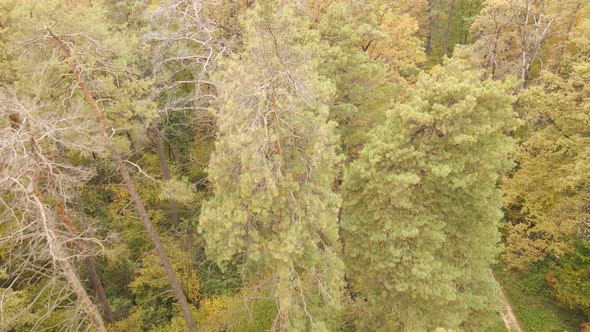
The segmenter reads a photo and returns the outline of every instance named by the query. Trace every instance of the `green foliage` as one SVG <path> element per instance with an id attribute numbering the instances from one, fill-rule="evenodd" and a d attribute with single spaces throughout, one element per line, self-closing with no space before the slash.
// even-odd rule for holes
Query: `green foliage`
<path id="1" fill-rule="evenodd" d="M 225 295 L 229 296 L 238 292 L 242 284 L 241 277 L 237 262 L 229 262 L 223 265 L 223 269 L 213 262 L 209 261 L 205 261 L 203 264 L 199 264 L 198 272 L 200 280 L 202 280 L 202 292 L 204 297 L 209 298 Z"/>
<path id="2" fill-rule="evenodd" d="M 496 269 L 495 274 L 503 288 L 524 331 L 538 331 L 542 332 L 565 331 L 578 332 L 583 318 L 577 313 L 572 311 L 568 311 L 558 306 L 552 294 L 552 291 L 546 279 L 548 268 L 547 264 L 534 264 L 530 270 L 524 273 L 517 273 Z"/>
<path id="3" fill-rule="evenodd" d="M 481 17 L 480 11 L 482 3 L 489 6 L 492 1 L 462 0 L 441 0 L 437 1 L 431 1 L 432 5 L 430 11 L 431 23 L 430 25 L 431 51 L 429 55 L 430 60 L 436 63 L 440 63 L 444 56 L 453 54 L 453 51 L 456 44 L 466 44 L 471 41 L 469 33 L 472 24 L 475 19 Z M 448 39 L 448 53 L 445 55 L 445 43 Z"/>
<path id="4" fill-rule="evenodd" d="M 223 296 L 215 297 L 205 301 L 199 309 L 196 317 L 203 331 L 246 331 L 250 332 L 270 330 L 273 325 L 277 312 L 277 308 L 273 301 L 255 299 L 249 300 L 241 295 L 237 295 L 232 297 Z"/>
<path id="5" fill-rule="evenodd" d="M 186 178 L 181 180 L 174 178 L 164 182 L 162 186 L 162 191 L 159 196 L 160 199 L 167 200 L 173 199 L 178 202 L 185 204 L 188 204 L 195 200 L 195 194 L 191 186 L 188 182 Z"/>
<path id="6" fill-rule="evenodd" d="M 280 9 L 275 1 L 262 1 L 246 16 L 244 36 L 244 52 L 231 57 L 222 64 L 218 79 L 220 109 L 218 113 L 219 136 L 208 169 L 214 196 L 204 204 L 200 220 L 200 232 L 204 235 L 208 256 L 219 262 L 231 260 L 234 255 L 242 258 L 244 277 L 248 280 L 256 279 L 268 284 L 281 313 L 279 320 L 284 327 L 296 330 L 310 328 L 311 324 L 320 329 L 332 308 L 337 307 L 342 276 L 342 264 L 338 256 L 337 212 L 340 199 L 331 191 L 336 173 L 335 165 L 339 160 L 335 150 L 337 137 L 333 133 L 334 125 L 328 122 L 328 109 L 326 105 L 333 91 L 332 85 L 318 74 L 320 44 L 319 34 L 309 28 L 305 19 L 296 14 L 291 5 Z M 313 322 L 308 318 L 306 311 L 311 313 Z"/>
<path id="7" fill-rule="evenodd" d="M 502 318 L 498 312 L 496 319 L 490 326 L 486 328 L 485 332 L 509 332 L 505 325 L 505 324 Z"/>
<path id="8" fill-rule="evenodd" d="M 9 288 L 0 288 L 0 291 L 3 295 L 2 315 L 0 317 L 0 326 L 7 329 L 12 330 L 17 329 L 15 328 L 24 329 L 32 325 L 40 318 L 26 309 L 30 295 L 25 291 L 15 291 Z M 3 276 L 2 279 L 6 279 Z M 14 319 L 18 317 L 18 320 Z"/>
<path id="9" fill-rule="evenodd" d="M 201 331 L 370 331 L 427 330 L 506 331 L 498 312 L 497 286 L 489 267 L 504 246 L 502 269 L 495 272 L 525 331 L 576 331 L 590 316 L 590 1 L 506 0 L 255 0 L 208 1 L 190 0 L 0 0 L 0 171 L 17 169 L 9 176 L 0 176 L 0 331 L 72 330 L 88 328 L 80 306 L 46 244 L 40 217 L 30 212 L 31 199 L 18 206 L 14 183 L 23 180 L 22 193 L 33 191 L 31 177 L 42 177 L 38 187 L 56 233 L 92 300 L 97 302 L 82 258 L 92 258 L 117 322 L 108 325 L 108 331 L 188 331 L 159 260 L 108 152 L 121 152 L 150 218 L 163 240 Z M 73 64 L 105 116 L 106 140 L 71 68 Z M 25 150 L 48 152 L 44 158 L 23 158 L 36 172 L 11 161 Z M 509 81 L 488 81 L 516 75 L 524 81 L 518 89 Z M 504 194 L 503 238 L 497 229 Z M 164 175 L 161 157 L 167 162 L 171 179 Z M 29 108 L 24 124 L 14 118 Z M 22 134 L 41 135 L 36 148 L 31 138 Z M 52 33 L 70 49 L 68 57 Z M 73 218 L 73 231 L 60 211 Z M 89 170 L 82 178 L 75 175 L 81 168 Z M 7 101 L 15 93 L 22 104 Z M 427 73 L 422 69 L 444 62 Z"/>
<path id="10" fill-rule="evenodd" d="M 170 296 L 170 286 L 166 275 L 160 266 L 158 257 L 156 253 L 152 251 L 144 256 L 140 265 L 135 271 L 135 277 L 129 286 L 135 297 L 135 302 L 141 307 L 142 319 L 146 322 L 146 326 L 153 327 L 160 325 L 170 320 L 175 299 Z M 187 256 L 187 253 L 174 246 L 168 246 L 166 251 L 168 254 L 188 301 L 197 306 L 201 298 L 201 285 L 195 271 L 191 266 L 190 260 Z"/>
<path id="11" fill-rule="evenodd" d="M 366 141 L 367 128 L 371 128 L 381 121 L 385 117 L 384 111 L 387 107 L 395 91 L 396 85 L 389 82 L 386 76 L 390 70 L 388 65 L 382 61 L 371 59 L 368 53 L 363 48 L 368 41 L 374 38 L 384 39 L 383 32 L 378 30 L 377 9 L 373 6 L 347 1 L 334 1 L 326 9 L 326 13 L 320 17 L 318 29 L 324 39 L 328 41 L 328 47 L 320 54 L 323 58 L 323 65 L 319 68 L 320 73 L 331 79 L 336 89 L 336 94 L 330 108 L 330 118 L 338 123 L 341 142 L 344 151 L 349 158 L 355 158 Z"/>
<path id="12" fill-rule="evenodd" d="M 419 78 L 408 102 L 389 112 L 387 120 L 373 131 L 371 139 L 345 178 L 344 215 L 347 266 L 368 308 L 361 322 L 366 328 L 399 329 L 467 328 L 472 329 L 485 325 L 497 306 L 497 286 L 491 274 L 490 266 L 498 252 L 499 235 L 496 222 L 500 219 L 501 196 L 496 187 L 498 176 L 512 165 L 506 158 L 512 147 L 512 141 L 506 134 L 517 126 L 511 108 L 510 83 L 482 81 L 480 72 L 469 69 L 462 61 L 452 60 Z"/>
<path id="13" fill-rule="evenodd" d="M 590 291 L 590 243 L 586 242 L 579 242 L 575 247 L 575 251 L 571 254 L 558 261 L 547 277 L 547 280 L 554 291 L 555 297 L 565 306 L 573 310 L 578 310 L 584 313 L 587 319 L 590 319 L 590 299 L 587 295 Z"/>

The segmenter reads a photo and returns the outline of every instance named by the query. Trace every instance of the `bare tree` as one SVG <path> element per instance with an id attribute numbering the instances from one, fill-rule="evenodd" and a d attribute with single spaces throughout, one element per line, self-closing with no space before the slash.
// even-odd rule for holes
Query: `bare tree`
<path id="1" fill-rule="evenodd" d="M 85 270 L 92 288 L 94 290 L 99 301 L 102 309 L 105 322 L 109 323 L 113 322 L 113 313 L 102 283 L 95 268 L 95 264 L 91 257 L 83 257 L 83 262 Z M 79 236 L 79 232 L 70 215 L 66 210 L 65 204 L 63 202 L 59 202 L 57 207 L 59 215 L 65 225 L 73 236 Z M 83 241 L 76 240 L 74 243 L 75 247 L 79 252 L 84 252 L 85 250 Z"/>
<path id="2" fill-rule="evenodd" d="M 156 30 L 146 35 L 145 39 L 155 44 L 152 75 L 155 79 L 156 91 L 154 97 L 165 99 L 159 112 L 166 114 L 174 111 L 197 110 L 206 110 L 211 101 L 217 98 L 213 92 L 214 83 L 208 79 L 216 66 L 218 60 L 223 54 L 232 41 L 221 41 L 216 29 L 216 23 L 208 19 L 205 15 L 206 5 L 213 7 L 215 3 L 198 0 L 169 0 L 155 10 L 152 17 L 156 24 Z M 179 74 L 188 74 L 189 79 L 179 79 Z M 179 88 L 186 89 L 189 93 L 179 93 Z"/>
<path id="3" fill-rule="evenodd" d="M 474 23 L 472 31 L 478 39 L 472 48 L 475 58 L 481 58 L 481 64 L 489 70 L 492 78 L 501 78 L 507 75 L 516 75 L 521 81 L 516 93 L 525 88 L 530 79 L 531 70 L 535 64 L 542 61 L 552 48 L 562 48 L 565 38 L 551 45 L 546 42 L 552 38 L 566 35 L 575 13 L 579 9 L 577 1 L 571 1 L 567 0 L 557 3 L 544 0 L 510 0 L 508 1 L 490 1 L 485 3 L 484 7 Z"/>
<path id="4" fill-rule="evenodd" d="M 520 71 L 520 75 L 521 84 L 519 90 L 525 89 L 527 83 L 532 65 L 538 59 L 539 53 L 546 40 L 551 37 L 562 32 L 559 20 L 561 19 L 562 15 L 561 13 L 548 14 L 545 9 L 545 0 L 524 0 L 524 4 L 515 2 L 512 7 L 519 34 L 521 52 Z"/>
<path id="5" fill-rule="evenodd" d="M 46 301 L 47 312 L 37 321 L 38 325 L 56 308 L 68 302 L 69 294 L 73 293 L 76 298 L 75 311 L 83 315 L 71 321 L 70 330 L 81 329 L 80 323 L 86 321 L 98 331 L 106 331 L 102 317 L 85 290 L 76 270 L 74 262 L 78 258 L 84 259 L 97 253 L 92 249 L 99 243 L 97 239 L 86 237 L 86 233 L 74 234 L 61 222 L 55 207 L 56 203 L 63 204 L 72 197 L 73 188 L 94 175 L 90 170 L 61 163 L 53 158 L 53 154 L 49 149 L 57 144 L 88 150 L 86 144 L 62 138 L 74 134 L 88 137 L 83 142 L 93 142 L 91 128 L 75 109 L 55 114 L 43 111 L 43 104 L 38 101 L 24 102 L 17 98 L 13 90 L 3 87 L 0 93 L 0 118 L 9 120 L 10 125 L 0 131 L 0 191 L 7 195 L 0 195 L 0 202 L 3 206 L 0 223 L 7 231 L 0 239 L 0 246 L 10 249 L 10 256 L 6 264 L 7 270 L 10 277 L 7 289 L 41 279 L 45 280 L 46 285 L 39 294 L 23 311 L 27 310 L 40 301 Z M 89 250 L 72 250 L 70 243 L 75 243 Z M 8 325 L 22 313 L 4 323 Z"/>
<path id="6" fill-rule="evenodd" d="M 159 110 L 160 117 L 148 127 L 149 133 L 154 141 L 162 172 L 163 179 L 168 182 L 172 178 L 164 149 L 163 138 L 164 133 L 159 129 L 160 125 L 165 122 L 171 112 L 182 112 L 205 111 L 209 109 L 212 100 L 216 98 L 212 82 L 208 79 L 216 65 L 217 61 L 226 48 L 216 33 L 216 24 L 207 18 L 204 12 L 207 6 L 215 7 L 216 3 L 210 3 L 198 0 L 173 0 L 162 3 L 154 12 L 152 18 L 155 23 L 155 29 L 144 37 L 155 45 L 152 76 L 156 87 L 152 100 L 164 100 Z M 169 207 L 173 226 L 179 224 L 177 201 L 173 199 L 169 199 Z M 191 78 L 179 78 L 180 75 Z"/>

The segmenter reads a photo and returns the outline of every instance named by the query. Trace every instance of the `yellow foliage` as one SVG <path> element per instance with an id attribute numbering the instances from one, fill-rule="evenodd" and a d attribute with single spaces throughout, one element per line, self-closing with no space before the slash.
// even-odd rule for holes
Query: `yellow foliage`
<path id="1" fill-rule="evenodd" d="M 136 213 L 126 186 L 124 185 L 119 185 L 111 184 L 105 186 L 105 189 L 111 192 L 112 196 L 107 212 L 110 217 L 117 219 L 125 215 L 125 212 L 134 214 Z M 135 183 L 141 197 L 146 205 L 150 206 L 150 205 L 160 201 L 159 196 L 161 192 L 160 188 L 151 184 L 146 185 L 142 183 Z M 165 212 L 160 209 L 149 208 L 148 210 L 148 214 L 151 220 L 155 224 L 159 224 L 167 220 Z"/>
<path id="2" fill-rule="evenodd" d="M 180 267 L 178 268 L 175 267 L 179 274 L 181 284 L 189 300 L 194 303 L 198 303 L 201 299 L 201 285 L 197 275 L 196 270 L 192 268 L 190 260 L 186 259 L 182 259 L 184 260 L 176 265 Z"/>
<path id="3" fill-rule="evenodd" d="M 116 218 L 121 212 L 130 202 L 130 196 L 127 189 L 124 185 L 116 185 L 113 184 L 105 186 L 105 189 L 112 193 L 112 200 L 108 208 L 108 213 L 112 218 Z"/>
<path id="4" fill-rule="evenodd" d="M 548 72 L 542 72 L 538 81 L 539 85 L 531 86 L 521 92 L 518 103 L 520 111 L 527 117 L 528 123 L 523 129 L 524 142 L 514 157 L 518 164 L 514 174 L 504 179 L 502 186 L 507 202 L 507 238 L 504 259 L 512 268 L 525 269 L 532 263 L 543 260 L 547 257 L 559 258 L 569 253 L 573 249 L 572 245 L 588 213 L 590 170 L 590 139 L 587 134 L 587 125 L 590 118 L 590 109 L 586 101 L 590 93 L 590 89 L 583 89 L 590 81 L 584 70 L 579 71 L 574 64 L 574 69 L 564 78 Z M 579 62 L 580 66 L 586 62 Z"/>
<path id="5" fill-rule="evenodd" d="M 159 6 L 159 2 L 161 1 L 158 0 L 151 0 L 149 4 L 149 8 L 150 10 L 154 10 Z"/>
<path id="6" fill-rule="evenodd" d="M 145 291 L 149 294 L 160 292 L 161 289 L 169 287 L 169 282 L 165 272 L 162 268 L 160 264 L 159 258 L 155 251 L 151 251 L 142 258 L 141 265 L 136 271 L 136 277 L 129 285 L 136 295 L 144 295 Z M 195 270 L 191 267 L 190 258 L 187 253 L 176 246 L 168 245 L 166 251 L 170 259 L 184 291 L 191 303 L 197 304 L 201 299 L 201 285 Z"/>
<path id="7" fill-rule="evenodd" d="M 113 323 L 108 326 L 108 330 L 112 332 L 142 332 L 143 330 L 142 328 L 143 324 L 141 316 L 142 314 L 141 309 L 137 309 L 132 312 L 129 316 L 122 320 Z"/>
<path id="8" fill-rule="evenodd" d="M 381 60 L 391 66 L 394 78 L 399 78 L 399 73 L 406 74 L 419 72 L 418 65 L 426 61 L 426 56 L 422 48 L 422 41 L 416 36 L 419 30 L 419 26 L 417 20 L 409 14 L 399 14 L 395 11 L 385 6 L 380 14 L 381 18 L 380 30 L 385 33 L 385 37 L 374 40 L 369 49 L 370 58 Z"/>
<path id="9" fill-rule="evenodd" d="M 229 298 L 223 295 L 212 298 L 203 300 L 195 318 L 202 331 L 223 331 L 227 329 L 225 322 L 225 317 L 229 302 Z"/>

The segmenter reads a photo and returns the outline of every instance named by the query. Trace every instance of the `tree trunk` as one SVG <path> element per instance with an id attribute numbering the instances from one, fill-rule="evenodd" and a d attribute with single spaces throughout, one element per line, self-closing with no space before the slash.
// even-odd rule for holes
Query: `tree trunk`
<path id="1" fill-rule="evenodd" d="M 491 60 L 491 64 L 492 68 L 491 73 L 491 78 L 494 79 L 496 75 L 497 61 L 498 45 L 501 32 L 501 28 L 497 28 L 494 43 L 492 55 Z"/>
<path id="2" fill-rule="evenodd" d="M 447 23 L 447 27 L 445 35 L 444 46 L 444 55 L 447 56 L 448 54 L 450 36 L 452 24 L 452 22 L 454 18 L 455 12 L 455 8 L 456 0 L 451 0 L 450 7 L 450 9 Z"/>
<path id="3" fill-rule="evenodd" d="M 159 237 L 154 228 L 143 203 L 130 176 L 127 168 L 120 156 L 116 153 L 112 151 L 111 157 L 121 174 L 141 220 L 142 221 L 158 255 L 162 266 L 166 273 L 184 317 L 190 331 L 196 331 L 196 324 L 194 320 L 189 306 L 180 284 L 173 269 L 172 265 L 166 253 Z"/>
<path id="4" fill-rule="evenodd" d="M 101 282 L 95 270 L 93 263 L 89 257 L 83 259 L 85 265 L 90 277 L 91 285 L 99 298 L 104 315 L 104 319 L 107 323 L 111 323 L 113 320 L 112 315 L 112 311 Z M 72 220 L 66 211 L 64 202 L 59 202 L 58 207 L 57 205 L 58 212 L 64 224 L 75 238 L 79 235 L 79 234 Z M 41 153 L 45 154 L 33 136 L 31 139 L 32 146 L 35 154 L 35 158 L 39 160 L 39 155 L 36 153 Z M 65 154 L 65 150 L 62 144 L 56 142 L 56 148 L 59 154 Z M 75 240 L 74 243 L 76 248 L 79 252 L 83 252 L 83 245 L 79 240 Z M 12 121 L 21 125 L 21 122 L 17 115 L 11 118 Z M 51 172 L 46 169 L 42 169 L 45 175 L 49 180 L 51 176 Z M 37 184 L 34 184 L 36 190 L 34 194 L 41 197 L 36 188 Z M 76 273 L 75 277 L 79 279 Z"/>
<path id="5" fill-rule="evenodd" d="M 521 59 L 520 77 L 521 83 L 517 90 L 518 93 L 523 90 L 526 86 L 527 81 L 528 77 L 528 72 L 530 68 L 530 62 L 534 61 L 534 57 L 528 54 L 528 49 L 527 40 L 530 38 L 527 35 L 527 31 L 531 14 L 533 0 L 525 0 L 526 9 L 525 7 L 526 12 L 523 24 L 519 26 L 520 32 Z"/>
<path id="6" fill-rule="evenodd" d="M 112 310 L 101 281 L 96 271 L 94 263 L 91 258 L 85 258 L 83 261 L 92 289 L 94 290 L 97 296 L 102 308 L 104 319 L 107 323 L 113 322 L 113 315 Z"/>
<path id="7" fill-rule="evenodd" d="M 527 60 L 527 55 L 526 51 L 523 51 L 521 57 L 522 57 L 521 70 L 520 79 L 521 83 L 519 87 L 518 91 L 523 91 L 526 86 L 526 85 L 528 78 L 529 68 L 529 63 Z"/>
<path id="8" fill-rule="evenodd" d="M 345 245 L 344 232 L 342 225 L 342 220 L 343 206 L 341 205 L 338 210 L 337 219 L 338 231 L 338 235 L 341 247 L 341 256 L 344 260 L 346 253 L 346 249 Z M 354 293 L 352 289 L 351 281 L 346 272 L 345 271 L 344 276 L 345 287 L 351 299 L 354 299 Z M 334 187 L 334 192 L 340 194 L 340 187 L 342 183 L 342 178 L 340 177 L 336 179 Z"/>
<path id="9" fill-rule="evenodd" d="M 429 56 L 432 52 L 432 47 L 431 43 L 432 39 L 432 28 L 433 22 L 432 17 L 433 1 L 435 0 L 428 0 L 428 31 L 426 37 L 425 53 Z"/>
<path id="10" fill-rule="evenodd" d="M 87 314 L 89 319 L 98 331 L 107 332 L 102 319 L 97 308 L 92 302 L 89 297 L 80 280 L 72 264 L 69 260 L 60 260 L 59 264 L 67 281 L 73 289 L 78 298 L 81 307 L 83 311 Z"/>
<path id="11" fill-rule="evenodd" d="M 113 150 L 111 153 L 111 158 L 117 167 L 120 173 L 123 178 L 129 193 L 133 201 L 138 214 L 150 238 L 159 257 L 161 265 L 164 269 L 182 312 L 189 331 L 196 331 L 196 324 L 194 320 L 188 303 L 173 269 L 170 261 L 148 215 L 144 205 L 129 174 L 127 167 L 119 155 Z M 95 100 L 85 83 L 81 75 L 78 64 L 71 54 L 69 47 L 58 37 L 49 30 L 50 35 L 58 44 L 62 50 L 66 59 L 70 59 L 69 64 L 72 75 L 87 102 L 94 112 L 99 126 L 108 144 L 110 143 L 104 121 L 104 117 Z"/>
<path id="12" fill-rule="evenodd" d="M 108 323 L 113 322 L 113 317 L 112 310 L 101 281 L 96 271 L 94 263 L 91 258 L 87 257 L 83 259 L 84 266 L 89 278 L 90 284 L 92 288 L 95 292 L 99 300 L 103 312 L 104 320 Z M 63 222 L 69 230 L 71 234 L 77 237 L 79 233 L 68 213 L 66 212 L 64 203 L 60 202 L 58 205 L 58 210 Z M 84 248 L 82 242 L 77 239 L 74 243 L 76 248 L 79 252 L 83 252 Z"/>
<path id="13" fill-rule="evenodd" d="M 93 326 L 100 332 L 107 332 L 100 314 L 98 310 L 91 300 L 84 288 L 68 255 L 62 245 L 60 241 L 56 236 L 59 232 L 58 228 L 48 216 L 45 209 L 45 205 L 42 201 L 41 195 L 38 188 L 38 179 L 33 179 L 31 194 L 33 200 L 38 207 L 39 211 L 40 220 L 49 248 L 49 252 L 54 264 L 61 270 L 62 274 L 76 295 L 80 308 L 87 316 Z"/>
<path id="14" fill-rule="evenodd" d="M 163 145 L 162 140 L 161 134 L 157 127 L 157 125 L 153 125 L 151 129 L 155 143 L 162 173 L 163 179 L 168 182 L 171 178 L 171 177 Z M 178 211 L 178 207 L 177 202 L 173 199 L 168 199 L 169 207 L 172 225 L 178 226 L 179 222 Z"/>

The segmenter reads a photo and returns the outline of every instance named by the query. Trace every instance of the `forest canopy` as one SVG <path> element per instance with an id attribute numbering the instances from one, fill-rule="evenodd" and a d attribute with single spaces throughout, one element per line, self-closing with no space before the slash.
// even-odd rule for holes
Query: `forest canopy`
<path id="1" fill-rule="evenodd" d="M 0 331 L 590 331 L 590 2 L 583 0 L 0 0 Z"/>

